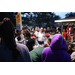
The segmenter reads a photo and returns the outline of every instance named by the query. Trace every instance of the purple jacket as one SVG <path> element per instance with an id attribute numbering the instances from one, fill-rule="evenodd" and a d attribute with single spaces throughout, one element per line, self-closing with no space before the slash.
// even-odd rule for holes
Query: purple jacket
<path id="1" fill-rule="evenodd" d="M 50 47 L 43 48 L 45 49 L 42 51 L 42 53 L 41 58 L 43 62 L 70 62 L 71 61 L 71 57 L 70 56 L 67 52 L 68 48 L 66 43 L 62 35 L 60 34 L 55 34 L 52 39 L 51 42 Z"/>

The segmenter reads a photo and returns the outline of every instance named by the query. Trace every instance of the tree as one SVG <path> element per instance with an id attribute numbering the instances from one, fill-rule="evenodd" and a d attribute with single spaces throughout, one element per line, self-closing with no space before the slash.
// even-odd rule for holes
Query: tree
<path id="1" fill-rule="evenodd" d="M 65 14 L 65 18 L 71 17 L 75 17 L 75 13 L 70 12 L 70 13 Z"/>

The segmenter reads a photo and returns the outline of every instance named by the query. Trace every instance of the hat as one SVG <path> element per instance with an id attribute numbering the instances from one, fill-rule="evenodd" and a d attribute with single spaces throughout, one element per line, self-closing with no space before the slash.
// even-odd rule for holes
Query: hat
<path id="1" fill-rule="evenodd" d="M 50 34 L 48 33 L 46 33 L 46 36 L 50 36 Z"/>

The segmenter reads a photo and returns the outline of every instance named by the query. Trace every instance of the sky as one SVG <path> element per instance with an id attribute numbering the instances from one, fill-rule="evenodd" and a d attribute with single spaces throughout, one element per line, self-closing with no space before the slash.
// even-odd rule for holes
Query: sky
<path id="1" fill-rule="evenodd" d="M 60 16 L 61 18 L 65 18 L 65 14 L 69 13 L 71 12 L 54 12 L 55 14 Z"/>
<path id="2" fill-rule="evenodd" d="M 59 15 L 61 17 L 61 20 L 62 18 L 65 18 L 65 14 L 70 13 L 70 12 L 54 12 L 56 15 Z M 24 15 L 24 17 L 26 17 L 26 15 Z M 23 15 L 22 15 L 23 16 Z"/>

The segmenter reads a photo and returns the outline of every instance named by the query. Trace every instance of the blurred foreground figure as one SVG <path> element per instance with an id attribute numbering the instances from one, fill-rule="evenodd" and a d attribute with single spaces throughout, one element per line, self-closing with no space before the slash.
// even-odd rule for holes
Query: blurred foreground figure
<path id="1" fill-rule="evenodd" d="M 33 62 L 42 62 L 41 57 L 42 52 L 45 47 L 49 47 L 51 40 L 49 37 L 46 42 L 45 42 L 43 46 L 40 45 L 35 48 L 31 51 L 30 50 L 30 55 L 32 59 Z"/>
<path id="2" fill-rule="evenodd" d="M 70 62 L 71 60 L 71 58 L 68 52 L 67 53 L 68 47 L 62 35 L 60 34 L 55 34 L 52 39 L 51 42 L 50 47 L 43 48 L 45 49 L 42 51 L 42 53 L 41 57 L 43 62 Z"/>
<path id="3" fill-rule="evenodd" d="M 34 44 L 35 46 L 35 40 L 33 39 L 29 39 L 27 43 L 26 44 L 27 48 L 28 46 L 29 51 L 32 51 L 33 49 Z"/>
<path id="4" fill-rule="evenodd" d="M 30 62 L 31 60 L 29 53 L 29 51 L 27 47 L 25 45 L 21 44 L 15 42 L 15 28 L 13 24 L 12 23 L 9 18 L 4 18 L 2 22 L 0 22 L 0 37 L 3 42 L 0 47 L 0 61 L 3 62 Z"/>

